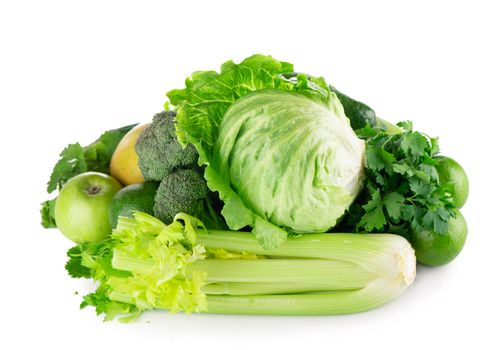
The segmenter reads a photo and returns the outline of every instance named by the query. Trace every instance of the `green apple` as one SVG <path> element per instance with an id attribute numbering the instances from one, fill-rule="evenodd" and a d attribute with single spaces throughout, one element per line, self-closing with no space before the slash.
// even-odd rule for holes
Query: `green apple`
<path id="1" fill-rule="evenodd" d="M 55 218 L 57 226 L 64 235 L 75 243 L 92 242 L 98 241 L 107 237 L 111 232 L 111 227 L 108 217 L 108 213 L 109 207 L 115 193 L 119 191 L 122 187 L 120 183 L 110 176 L 102 173 L 92 172 L 87 172 L 76 176 L 68 181 L 61 190 L 57 198 L 55 206 Z"/>

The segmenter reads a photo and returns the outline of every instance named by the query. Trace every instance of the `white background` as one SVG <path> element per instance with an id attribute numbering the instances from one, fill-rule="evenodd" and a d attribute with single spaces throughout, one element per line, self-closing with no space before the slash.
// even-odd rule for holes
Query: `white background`
<path id="1" fill-rule="evenodd" d="M 320 348 L 416 349 L 461 348 L 495 349 L 497 302 L 495 151 L 497 108 L 496 39 L 497 25 L 491 1 L 410 2 L 304 1 L 210 1 L 139 1 L 2 1 L 0 7 L 0 71 L 1 229 L 0 258 L 1 328 L 0 345 L 1 349 L 56 348 L 86 349 L 211 348 L 227 347 Z M 453 263 L 439 268 L 419 268 L 415 284 L 397 300 L 371 312 L 339 317 L 256 317 L 201 315 L 171 315 L 161 312 L 145 314 L 137 324 L 103 323 L 90 308 L 79 311 L 80 296 L 91 289 L 89 282 L 70 279 L 64 271 L 65 252 L 72 244 L 55 230 L 43 230 L 39 224 L 39 203 L 48 197 L 44 186 L 59 152 L 70 142 L 88 143 L 107 129 L 149 119 L 161 109 L 167 90 L 183 86 L 183 79 L 195 70 L 216 69 L 227 59 L 239 60 L 254 53 L 264 53 L 294 63 L 297 70 L 323 76 L 342 91 L 373 106 L 379 115 L 392 121 L 412 119 L 416 128 L 434 136 L 441 136 L 442 152 L 455 158 L 464 166 L 471 180 L 471 195 L 463 211 L 470 229 L 465 249 Z"/>

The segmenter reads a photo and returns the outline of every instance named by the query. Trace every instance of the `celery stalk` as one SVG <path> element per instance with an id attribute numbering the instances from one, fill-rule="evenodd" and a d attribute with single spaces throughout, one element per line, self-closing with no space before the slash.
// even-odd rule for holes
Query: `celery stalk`
<path id="1" fill-rule="evenodd" d="M 364 288 L 353 291 L 344 291 L 332 293 L 299 294 L 285 295 L 258 295 L 252 296 L 208 295 L 207 300 L 208 309 L 204 312 L 210 313 L 229 314 L 245 314 L 278 315 L 296 316 L 303 315 L 311 316 L 318 315 L 334 315 L 355 313 L 365 311 L 379 306 L 395 298 L 407 288 L 408 284 L 398 280 L 378 279 L 371 282 Z"/>
<path id="2" fill-rule="evenodd" d="M 252 234 L 234 231 L 205 230 L 197 220 L 183 214 L 169 226 L 144 213 L 135 213 L 135 218 L 121 218 L 112 235 L 111 270 L 106 267 L 98 269 L 100 295 L 86 297 L 87 303 L 96 306 L 98 311 L 113 315 L 119 310 L 135 310 L 164 309 L 173 311 L 237 314 L 291 315 L 332 315 L 365 311 L 383 304 L 397 297 L 412 283 L 415 277 L 415 254 L 409 243 L 401 236 L 386 234 L 311 234 L 289 239 L 276 249 L 268 250 L 263 249 Z M 207 255 L 206 251 L 224 251 L 228 254 Z M 93 257 L 87 261 L 99 261 L 98 257 Z"/>
<path id="3" fill-rule="evenodd" d="M 266 259 L 254 260 L 232 259 L 227 260 L 217 259 L 198 260 L 186 268 L 186 276 L 191 277 L 194 271 L 207 274 L 206 284 L 201 290 L 207 294 L 220 294 L 241 295 L 299 293 L 303 292 L 356 290 L 364 287 L 379 276 L 352 263 L 335 260 L 313 259 Z M 114 250 L 112 265 L 116 269 L 138 273 L 145 273 L 154 267 L 154 262 L 150 259 L 134 258 L 119 250 Z"/>
<path id="4" fill-rule="evenodd" d="M 235 252 L 244 252 L 261 255 L 268 254 L 273 257 L 312 258 L 319 259 L 327 259 L 351 262 L 360 266 L 365 269 L 381 276 L 395 278 L 400 274 L 404 274 L 403 278 L 408 281 L 414 278 L 415 272 L 415 259 L 412 248 L 408 242 L 400 236 L 388 234 L 357 234 L 343 233 L 321 234 L 310 234 L 295 238 L 290 238 L 278 248 L 268 251 L 261 247 L 251 233 L 212 230 L 208 232 L 198 231 L 198 242 L 208 248 L 220 248 Z"/>
<path id="5" fill-rule="evenodd" d="M 408 287 L 407 283 L 394 280 L 378 279 L 369 283 L 367 287 L 358 290 L 329 293 L 314 293 L 298 294 L 237 296 L 229 295 L 207 295 L 207 309 L 201 312 L 219 314 L 236 314 L 301 316 L 336 315 L 363 312 L 382 305 L 390 301 L 399 295 Z M 111 293 L 110 298 L 116 301 L 133 304 L 137 302 L 127 293 L 122 293 L 115 291 Z"/>

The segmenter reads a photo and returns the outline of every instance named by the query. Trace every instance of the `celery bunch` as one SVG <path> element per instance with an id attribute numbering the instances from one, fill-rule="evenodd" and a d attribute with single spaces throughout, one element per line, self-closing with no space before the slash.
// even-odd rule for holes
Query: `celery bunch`
<path id="1" fill-rule="evenodd" d="M 287 240 L 279 247 L 269 251 L 262 248 L 252 234 L 233 231 L 206 230 L 200 221 L 184 214 L 178 214 L 172 224 L 168 225 L 147 214 L 136 212 L 133 218 L 121 217 L 110 239 L 102 242 L 78 245 L 68 252 L 70 259 L 66 266 L 72 277 L 92 277 L 99 285 L 95 292 L 84 297 L 82 307 L 91 305 L 108 320 L 120 315 L 122 321 L 129 321 L 145 310 L 164 309 L 171 311 L 241 314 L 294 315 L 330 315 L 365 311 L 385 303 L 399 295 L 413 282 L 415 275 L 415 255 L 409 243 L 401 236 L 386 234 L 309 234 Z"/>

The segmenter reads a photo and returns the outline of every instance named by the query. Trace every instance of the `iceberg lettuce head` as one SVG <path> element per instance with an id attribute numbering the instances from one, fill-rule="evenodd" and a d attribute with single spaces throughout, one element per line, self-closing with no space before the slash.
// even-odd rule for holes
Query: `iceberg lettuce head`
<path id="1" fill-rule="evenodd" d="M 356 136 L 339 100 L 321 77 L 311 79 L 304 74 L 298 74 L 289 78 L 285 73 L 293 72 L 293 66 L 267 56 L 255 55 L 238 64 L 229 61 L 222 66 L 220 74 L 212 71 L 196 72 L 186 80 L 186 89 L 169 91 L 168 96 L 177 111 L 177 132 L 179 140 L 184 144 L 192 143 L 200 154 L 199 163 L 206 166 L 204 175 L 211 190 L 218 192 L 224 203 L 222 213 L 230 229 L 237 230 L 250 226 L 262 245 L 270 250 L 286 240 L 287 232 L 304 233 L 325 232 L 334 226 L 350 205 L 360 190 L 363 172 L 365 147 L 364 142 Z"/>

